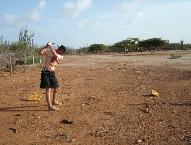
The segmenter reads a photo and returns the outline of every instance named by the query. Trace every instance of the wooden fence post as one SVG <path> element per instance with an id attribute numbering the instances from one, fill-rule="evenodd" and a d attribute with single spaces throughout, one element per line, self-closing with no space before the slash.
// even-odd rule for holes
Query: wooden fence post
<path id="1" fill-rule="evenodd" d="M 12 66 L 13 68 L 12 63 L 12 57 L 10 55 L 10 77 L 12 77 L 13 70 Z"/>
<path id="2" fill-rule="evenodd" d="M 32 65 L 34 69 L 34 67 L 35 59 L 33 54 L 32 60 Z"/>

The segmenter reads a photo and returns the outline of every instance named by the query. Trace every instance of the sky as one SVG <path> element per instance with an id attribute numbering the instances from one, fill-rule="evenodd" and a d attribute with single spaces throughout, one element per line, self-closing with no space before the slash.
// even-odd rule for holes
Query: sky
<path id="1" fill-rule="evenodd" d="M 34 40 L 36 44 L 43 45 L 49 42 L 54 42 L 59 45 L 63 44 L 68 46 L 77 48 L 96 43 L 103 43 L 109 45 L 111 45 L 122 40 L 132 37 L 137 37 L 142 40 L 156 37 L 171 41 L 169 42 L 179 42 L 183 39 L 185 43 L 191 43 L 191 0 L 0 0 L 0 35 L 3 35 L 4 39 L 11 42 L 17 41 L 19 32 L 22 27 L 29 29 L 31 32 L 35 30 L 35 35 Z"/>

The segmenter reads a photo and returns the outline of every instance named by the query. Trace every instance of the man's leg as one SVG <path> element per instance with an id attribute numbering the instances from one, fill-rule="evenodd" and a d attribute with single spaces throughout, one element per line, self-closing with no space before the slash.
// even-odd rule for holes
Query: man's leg
<path id="1" fill-rule="evenodd" d="M 51 88 L 46 88 L 46 100 L 49 108 L 53 107 L 52 106 L 51 101 L 51 97 L 50 99 L 51 95 L 50 97 L 51 92 Z"/>
<path id="2" fill-rule="evenodd" d="M 57 100 L 57 95 L 59 88 L 54 88 L 53 93 L 53 97 L 52 104 L 55 105 L 62 105 L 62 103 L 59 103 Z"/>
<path id="3" fill-rule="evenodd" d="M 51 88 L 47 88 L 46 91 L 46 98 L 48 106 L 49 111 L 59 111 L 59 108 L 54 107 L 52 103 L 51 102 Z"/>

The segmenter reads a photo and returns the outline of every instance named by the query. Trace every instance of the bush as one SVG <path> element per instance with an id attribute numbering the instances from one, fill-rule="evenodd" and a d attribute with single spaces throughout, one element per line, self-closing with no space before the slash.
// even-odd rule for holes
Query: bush
<path id="1" fill-rule="evenodd" d="M 33 56 L 30 56 L 26 58 L 26 64 L 28 65 L 33 64 Z M 38 63 L 39 61 L 39 56 L 34 56 L 34 63 Z"/>
<path id="2" fill-rule="evenodd" d="M 173 54 L 175 53 L 171 54 L 170 59 L 177 59 L 181 57 L 181 55 L 177 54 Z"/>
<path id="3" fill-rule="evenodd" d="M 88 52 L 93 53 L 103 52 L 108 51 L 108 46 L 107 46 L 103 44 L 93 44 L 88 47 Z"/>

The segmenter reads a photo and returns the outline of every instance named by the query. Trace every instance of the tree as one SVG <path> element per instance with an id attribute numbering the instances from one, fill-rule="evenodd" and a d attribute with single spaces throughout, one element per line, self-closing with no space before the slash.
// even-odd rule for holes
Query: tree
<path id="1" fill-rule="evenodd" d="M 14 43 L 10 46 L 9 50 L 10 48 L 10 51 L 17 53 L 23 52 L 27 47 L 27 44 L 26 43 L 16 42 L 18 43 Z"/>
<path id="2" fill-rule="evenodd" d="M 88 47 L 88 52 L 92 53 L 96 53 L 101 52 L 107 49 L 109 47 L 103 44 L 93 44 Z"/>
<path id="3" fill-rule="evenodd" d="M 129 38 L 125 40 L 123 40 L 121 41 L 116 43 L 111 47 L 112 51 L 122 52 L 137 51 L 138 50 L 139 42 L 139 38 Z"/>
<path id="4" fill-rule="evenodd" d="M 167 40 L 163 40 L 160 38 L 153 38 L 149 39 L 140 41 L 139 46 L 143 48 L 145 50 L 149 50 L 149 51 L 158 49 L 162 49 L 164 47 L 168 44 L 168 41 Z"/>

